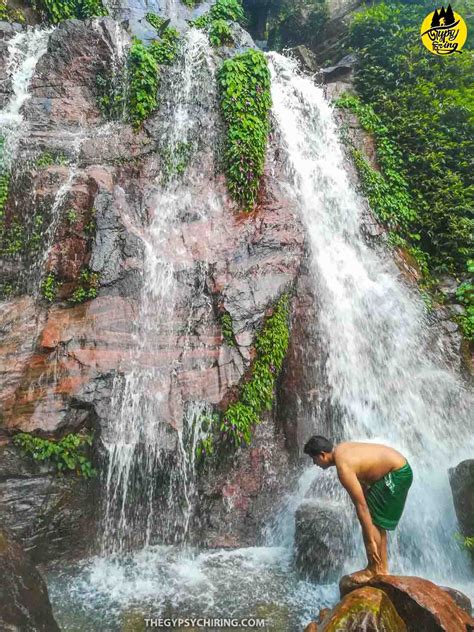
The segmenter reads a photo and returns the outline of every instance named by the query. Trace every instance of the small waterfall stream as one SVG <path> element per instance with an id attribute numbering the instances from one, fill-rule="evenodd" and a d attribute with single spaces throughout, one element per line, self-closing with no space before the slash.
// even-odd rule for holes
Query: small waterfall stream
<path id="1" fill-rule="evenodd" d="M 4 139 L 3 154 L 2 160 L 5 168 L 9 169 L 12 162 L 16 156 L 19 143 L 22 137 L 26 135 L 27 127 L 23 116 L 22 107 L 29 96 L 29 85 L 38 62 L 47 49 L 49 37 L 52 29 L 28 29 L 13 35 L 8 44 L 8 54 L 7 73 L 11 80 L 11 87 L 12 93 L 7 104 L 0 112 L 0 133 Z"/>
<path id="2" fill-rule="evenodd" d="M 187 531 L 191 509 L 192 451 L 183 445 L 183 434 L 188 424 L 191 428 L 191 441 L 196 440 L 192 428 L 199 424 L 201 406 L 188 408 L 183 421 L 179 417 L 179 409 L 174 410 L 176 429 L 175 436 L 165 420 L 176 392 L 175 377 L 187 351 L 186 332 L 176 332 L 175 310 L 183 308 L 178 279 L 180 271 L 186 268 L 187 253 L 183 245 L 175 252 L 171 245 L 179 233 L 183 215 L 191 211 L 194 179 L 189 176 L 184 183 L 179 176 L 192 160 L 198 134 L 203 135 L 212 143 L 213 121 L 196 115 L 196 110 L 209 100 L 214 106 L 215 95 L 214 64 L 207 37 L 201 32 L 191 28 L 185 36 L 181 57 L 170 79 L 168 98 L 162 105 L 166 127 L 162 140 L 165 164 L 151 202 L 152 216 L 148 232 L 144 237 L 145 249 L 144 284 L 140 309 L 136 319 L 135 344 L 131 359 L 132 370 L 116 378 L 112 399 L 113 423 L 103 438 L 107 454 L 106 497 L 104 551 L 123 551 L 133 545 L 149 545 L 153 535 L 160 531 L 156 479 L 167 471 L 171 478 L 163 487 L 169 486 L 168 504 L 177 506 L 176 523 L 167 527 L 173 532 L 172 539 L 183 538 Z M 162 366 L 150 366 L 145 357 L 150 349 L 165 349 L 171 339 L 181 349 L 180 354 L 170 361 L 165 359 Z M 177 439 L 173 468 L 166 463 L 166 454 L 172 441 Z M 198 270 L 198 284 L 205 282 L 205 265 Z M 189 320 L 192 316 L 193 307 L 192 303 L 185 307 Z M 184 505 L 179 507 L 178 498 L 184 498 Z M 212 199 L 212 186 L 208 196 Z M 202 122 L 208 129 L 202 130 Z"/>

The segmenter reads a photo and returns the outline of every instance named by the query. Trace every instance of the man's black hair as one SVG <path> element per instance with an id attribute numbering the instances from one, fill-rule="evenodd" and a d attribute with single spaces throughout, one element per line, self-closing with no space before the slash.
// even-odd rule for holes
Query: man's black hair
<path id="1" fill-rule="evenodd" d="M 322 452 L 329 453 L 333 450 L 333 443 L 329 440 L 322 436 L 318 435 L 314 435 L 307 441 L 304 447 L 304 453 L 312 457 L 322 453 Z"/>

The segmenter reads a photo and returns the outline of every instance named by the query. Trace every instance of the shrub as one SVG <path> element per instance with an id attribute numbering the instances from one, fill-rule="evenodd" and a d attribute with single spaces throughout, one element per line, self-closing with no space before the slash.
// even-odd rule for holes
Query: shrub
<path id="1" fill-rule="evenodd" d="M 155 59 L 149 50 L 137 39 L 134 40 L 130 49 L 128 61 L 129 63 L 130 83 L 129 96 L 129 116 L 136 130 L 157 106 L 157 93 L 159 82 L 159 76 L 158 65 Z"/>
<path id="2" fill-rule="evenodd" d="M 249 376 L 241 388 L 238 400 L 230 405 L 222 416 L 221 421 L 217 416 L 209 420 L 209 435 L 198 445 L 197 456 L 214 453 L 216 442 L 225 445 L 235 448 L 243 443 L 250 444 L 253 427 L 260 422 L 260 416 L 264 410 L 271 410 L 273 399 L 275 382 L 280 372 L 287 352 L 289 341 L 289 327 L 288 323 L 289 309 L 289 296 L 285 293 L 277 303 L 271 315 L 267 318 L 263 327 L 256 338 L 255 346 L 256 356 L 252 364 Z"/>
<path id="3" fill-rule="evenodd" d="M 218 75 L 221 111 L 227 126 L 227 135 L 225 155 L 227 179 L 230 193 L 243 209 L 247 211 L 251 210 L 255 205 L 261 177 L 263 174 L 269 126 L 269 112 L 271 104 L 269 72 L 265 56 L 259 51 L 252 49 L 224 62 Z"/>
<path id="4" fill-rule="evenodd" d="M 92 445 L 93 438 L 91 434 L 84 433 L 82 434 L 69 434 L 59 441 L 43 439 L 34 436 L 28 433 L 19 433 L 13 437 L 13 442 L 24 454 L 29 456 L 36 461 L 53 463 L 58 473 L 64 473 L 68 471 L 74 471 L 78 475 L 88 478 L 95 476 L 96 472 L 87 456 L 87 448 Z"/>

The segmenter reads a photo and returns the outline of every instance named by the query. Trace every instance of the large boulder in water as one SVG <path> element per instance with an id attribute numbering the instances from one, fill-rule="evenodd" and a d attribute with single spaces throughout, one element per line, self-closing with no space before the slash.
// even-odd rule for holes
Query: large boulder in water
<path id="1" fill-rule="evenodd" d="M 46 585 L 41 576 L 22 549 L 5 531 L 0 530 L 0 629 L 10 632 L 59 632 L 59 628 L 53 616 Z"/>
<path id="2" fill-rule="evenodd" d="M 367 632 L 406 632 L 406 627 L 386 593 L 374 588 L 365 587 L 356 590 L 347 595 L 338 603 L 334 609 L 324 616 L 319 624 L 312 623 L 314 632 L 359 632 L 363 630 Z"/>
<path id="3" fill-rule="evenodd" d="M 295 516 L 295 563 L 298 570 L 304 577 L 313 581 L 322 582 L 334 580 L 341 572 L 348 552 L 345 542 L 343 523 L 340 510 L 330 503 L 318 504 L 311 502 L 305 502 L 298 507 Z"/>
<path id="4" fill-rule="evenodd" d="M 474 628 L 474 619 L 460 607 L 446 590 L 427 580 L 417 577 L 384 575 L 386 576 L 376 576 L 362 585 L 383 590 L 387 595 L 406 625 L 407 632 L 468 632 Z M 339 583 L 341 597 L 361 588 L 361 584 L 356 582 L 349 576 L 344 576 Z"/>
<path id="5" fill-rule="evenodd" d="M 460 529 L 463 535 L 473 537 L 474 535 L 474 458 L 460 462 L 456 467 L 449 470 L 449 478 L 453 496 L 454 505 L 459 524 Z"/>

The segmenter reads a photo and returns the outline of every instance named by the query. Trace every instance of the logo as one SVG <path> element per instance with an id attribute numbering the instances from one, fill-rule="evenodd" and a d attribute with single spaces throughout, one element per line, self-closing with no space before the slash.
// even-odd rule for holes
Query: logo
<path id="1" fill-rule="evenodd" d="M 436 9 L 425 17 L 421 27 L 421 38 L 423 43 L 428 50 L 434 54 L 444 56 L 459 53 L 467 38 L 467 27 L 462 17 L 452 9 L 449 3 L 447 10 L 443 6 L 439 9 Z"/>

